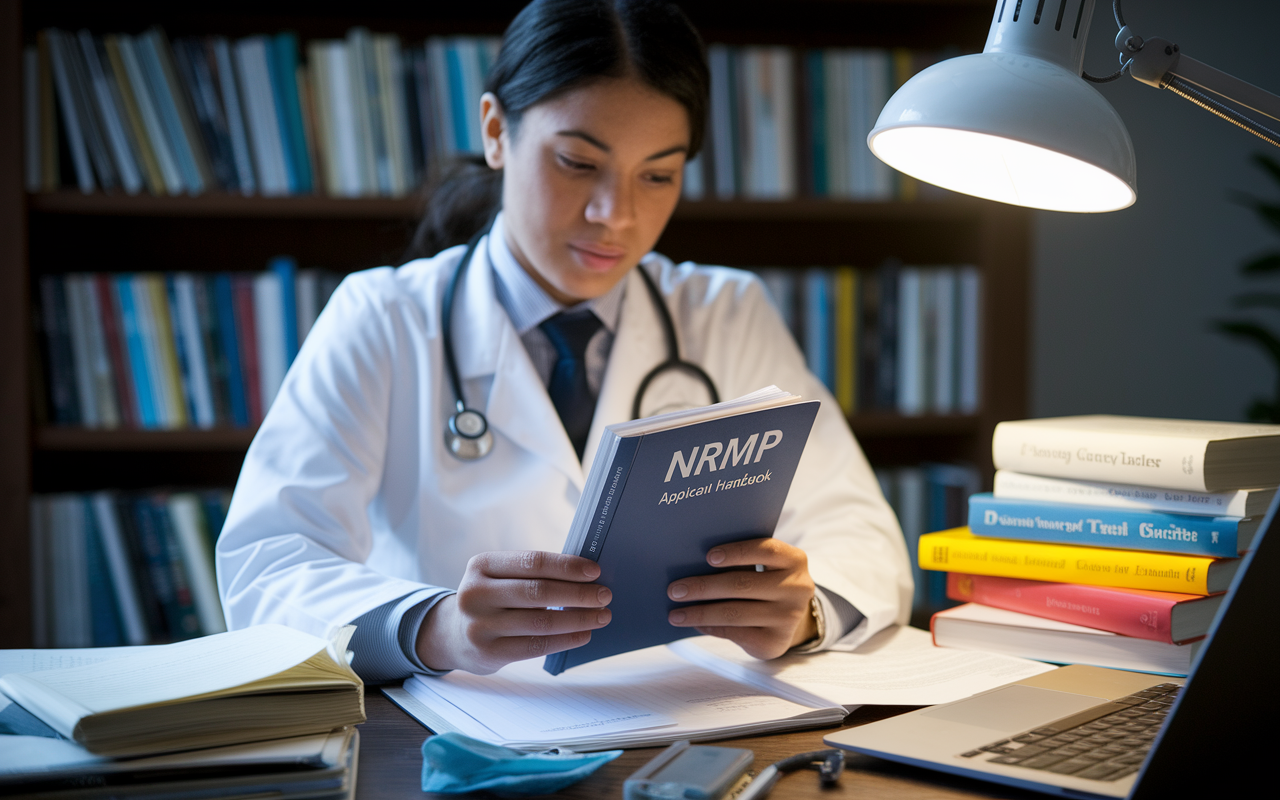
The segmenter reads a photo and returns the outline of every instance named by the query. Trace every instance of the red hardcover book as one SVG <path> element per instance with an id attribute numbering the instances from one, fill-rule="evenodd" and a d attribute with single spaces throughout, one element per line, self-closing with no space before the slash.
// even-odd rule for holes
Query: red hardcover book
<path id="1" fill-rule="evenodd" d="M 94 289 L 97 294 L 106 349 L 111 365 L 114 390 L 123 425 L 127 428 L 141 428 L 140 416 L 133 388 L 132 373 L 127 360 L 123 333 L 119 318 L 115 295 L 112 289 L 109 276 L 101 274 L 94 276 Z"/>
<path id="2" fill-rule="evenodd" d="M 980 604 L 1111 632 L 1131 637 L 1178 644 L 1203 638 L 1222 600 L 1223 594 L 1206 596 L 965 574 L 947 573 L 947 596 L 955 600 Z"/>
<path id="3" fill-rule="evenodd" d="M 245 275 L 235 275 L 232 279 L 236 330 L 245 392 L 250 420 L 254 426 L 262 421 L 264 414 L 261 399 L 261 389 L 258 357 L 257 336 L 253 292 L 253 277 Z"/>

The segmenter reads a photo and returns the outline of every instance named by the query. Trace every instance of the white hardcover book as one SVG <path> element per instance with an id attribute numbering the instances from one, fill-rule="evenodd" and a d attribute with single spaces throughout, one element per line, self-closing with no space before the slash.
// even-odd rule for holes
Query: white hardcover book
<path id="1" fill-rule="evenodd" d="M 925 410 L 924 377 L 924 348 L 922 296 L 922 276 L 920 268 L 904 267 L 899 271 L 898 298 L 897 406 L 900 414 L 907 415 L 922 415 Z"/>
<path id="2" fill-rule="evenodd" d="M 115 389 L 115 379 L 107 347 L 101 307 L 93 276 L 85 275 L 80 278 L 83 305 L 87 318 L 88 341 L 91 360 L 91 374 L 101 426 L 107 428 L 118 428 L 122 422 L 122 410 L 118 407 Z"/>
<path id="3" fill-rule="evenodd" d="M 285 165 L 281 129 L 271 83 L 266 40 L 264 36 L 254 36 L 235 42 L 235 52 L 238 82 L 244 90 L 249 134 L 260 193 L 267 196 L 287 195 L 289 191 L 288 174 Z"/>
<path id="4" fill-rule="evenodd" d="M 257 184 L 245 121 L 245 114 L 242 99 L 243 92 L 239 88 L 228 41 L 223 37 L 213 37 L 211 43 L 217 74 L 217 81 L 226 118 L 238 182 L 242 194 L 250 195 L 256 192 Z"/>
<path id="5" fill-rule="evenodd" d="M 303 269 L 296 272 L 295 283 L 295 304 L 298 329 L 298 342 L 301 346 L 318 317 L 320 309 L 318 301 L 319 285 L 318 269 Z"/>
<path id="6" fill-rule="evenodd" d="M 164 130 L 150 84 L 146 79 L 137 51 L 136 44 L 132 36 L 122 34 L 117 37 L 121 58 L 125 66 L 126 76 L 138 107 L 148 140 L 156 157 L 167 192 L 171 195 L 182 194 L 186 187 L 175 154 Z"/>
<path id="7" fill-rule="evenodd" d="M 25 187 L 28 192 L 39 192 L 42 186 L 39 85 L 39 61 L 37 48 L 33 45 L 24 47 L 23 56 L 23 80 Z"/>
<path id="8" fill-rule="evenodd" d="M 91 165 L 80 112 L 73 94 L 72 80 L 65 50 L 65 43 L 60 31 L 50 29 L 47 33 L 49 43 L 53 75 L 59 107 L 80 190 L 85 194 L 93 192 L 96 186 Z"/>
<path id="9" fill-rule="evenodd" d="M 92 613 L 87 562 L 87 530 L 84 505 L 79 495 L 61 494 L 53 497 L 52 538 L 53 636 L 53 647 L 92 647 Z"/>
<path id="10" fill-rule="evenodd" d="M 181 402 L 180 398 L 173 397 L 169 371 L 162 354 L 158 321 L 158 313 L 154 306 L 148 282 L 150 276 L 134 275 L 129 280 L 134 302 L 135 313 L 155 409 L 157 427 L 173 429 L 180 426 L 180 414 L 176 411 Z"/>
<path id="11" fill-rule="evenodd" d="M 136 194 L 142 189 L 142 178 L 140 170 L 126 136 L 125 125 L 112 95 L 111 87 L 99 58 L 97 47 L 91 34 L 86 30 L 80 30 L 77 35 L 78 41 L 88 73 L 90 87 L 98 112 L 98 118 L 102 121 L 106 138 L 123 186 L 127 194 Z"/>
<path id="12" fill-rule="evenodd" d="M 934 367 L 932 384 L 933 396 L 930 403 L 933 413 L 950 414 L 956 410 L 956 372 L 958 356 L 956 322 L 957 282 L 954 268 L 944 268 L 933 271 L 934 326 L 932 331 L 934 339 Z"/>
<path id="13" fill-rule="evenodd" d="M 713 144 L 715 193 L 721 200 L 734 197 L 738 189 L 735 179 L 735 173 L 738 157 L 734 147 L 734 127 L 736 123 L 732 102 L 733 84 L 733 54 L 727 45 L 711 45 L 708 49 L 711 89 L 711 125 L 710 132 Z"/>
<path id="14" fill-rule="evenodd" d="M 375 195 L 379 194 L 378 170 L 370 108 L 368 88 L 369 83 L 368 66 L 369 62 L 364 51 L 368 36 L 367 29 L 353 28 L 347 33 L 346 48 L 352 115 L 355 126 L 356 154 L 360 175 L 361 195 Z"/>
<path id="15" fill-rule="evenodd" d="M 198 497 L 192 494 L 182 493 L 171 495 L 168 501 L 168 509 L 174 524 L 175 533 L 200 625 L 201 635 L 225 632 L 226 626 L 217 588 L 213 562 L 207 544 L 207 536 Z"/>
<path id="16" fill-rule="evenodd" d="M 1280 484 L 1280 425 L 1272 425 L 1097 415 L 1000 422 L 996 427 L 991 448 L 996 468 L 1049 476 L 1211 492 L 1248 488 L 1269 488 Z"/>
<path id="17" fill-rule="evenodd" d="M 978 411 L 981 397 L 980 389 L 982 381 L 981 368 L 982 292 L 981 274 L 975 266 L 965 266 L 960 268 L 958 275 L 957 327 L 958 333 L 957 412 L 971 415 Z"/>
<path id="18" fill-rule="evenodd" d="M 260 376 L 261 406 L 265 416 L 281 385 L 287 368 L 286 359 L 282 287 L 279 276 L 273 272 L 261 272 L 254 277 L 253 291 L 257 346 Z"/>
<path id="19" fill-rule="evenodd" d="M 83 279 L 77 275 L 63 277 L 66 297 L 72 356 L 80 414 L 80 423 L 86 427 L 97 428 L 101 426 L 101 418 L 98 408 L 92 373 L 92 360 L 87 311 L 84 307 Z"/>
<path id="20" fill-rule="evenodd" d="M 829 196 L 835 198 L 846 198 L 851 196 L 849 159 L 851 155 L 849 147 L 848 110 L 850 100 L 848 78 L 850 53 L 846 50 L 828 49 L 823 52 L 826 123 L 827 173 Z"/>
<path id="21" fill-rule="evenodd" d="M 795 96 L 795 60 L 792 48 L 774 47 L 770 49 L 771 79 L 777 142 L 775 156 L 778 181 L 778 197 L 791 198 L 798 194 L 797 162 L 798 158 L 797 135 L 797 120 Z"/>
<path id="22" fill-rule="evenodd" d="M 352 69 L 349 62 L 347 43 L 340 41 L 333 41 L 325 48 L 326 66 L 325 70 L 332 92 L 328 104 L 331 113 L 330 126 L 334 143 L 338 194 L 345 197 L 357 197 L 365 192 L 361 166 L 361 150 L 355 102 L 352 85 Z"/>
<path id="23" fill-rule="evenodd" d="M 52 574 L 51 556 L 54 544 L 52 540 L 51 509 L 51 497 L 32 495 L 29 502 L 30 524 L 32 616 L 33 645 L 38 648 L 50 648 L 52 641 L 52 602 L 51 598 Z"/>
<path id="24" fill-rule="evenodd" d="M 188 374 L 194 423 L 200 428 L 213 428 L 216 420 L 209 375 L 209 369 L 200 329 L 195 298 L 195 277 L 187 273 L 180 273 L 173 276 L 174 303 L 172 324 L 179 333 Z"/>
<path id="25" fill-rule="evenodd" d="M 126 640 L 131 645 L 143 645 L 148 642 L 149 636 L 127 547 L 116 513 L 113 497 L 109 492 L 98 492 L 91 496 L 90 501 L 96 529 L 99 535 L 115 595 Z"/>
<path id="26" fill-rule="evenodd" d="M 452 92 L 450 85 L 447 53 L 448 45 L 445 39 L 438 37 L 431 37 L 426 40 L 425 48 L 431 85 L 431 94 L 433 102 L 434 142 L 438 145 L 440 158 L 448 160 L 458 153 L 454 131 Z"/>
<path id="27" fill-rule="evenodd" d="M 1245 489 L 1216 492 L 1165 489 L 1145 486 L 1046 477 L 1001 469 L 996 471 L 993 492 L 995 497 L 1002 498 L 1065 503 L 1076 505 L 1153 511 L 1204 516 L 1258 517 L 1265 514 L 1277 489 Z"/>

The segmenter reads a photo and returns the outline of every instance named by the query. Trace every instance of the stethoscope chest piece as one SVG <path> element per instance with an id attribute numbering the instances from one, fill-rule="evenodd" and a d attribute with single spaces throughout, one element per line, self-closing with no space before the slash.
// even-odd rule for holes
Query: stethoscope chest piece
<path id="1" fill-rule="evenodd" d="M 493 436 L 487 425 L 485 417 L 478 411 L 462 408 L 449 418 L 444 434 L 445 445 L 453 455 L 462 460 L 477 460 L 487 455 L 493 447 Z"/>

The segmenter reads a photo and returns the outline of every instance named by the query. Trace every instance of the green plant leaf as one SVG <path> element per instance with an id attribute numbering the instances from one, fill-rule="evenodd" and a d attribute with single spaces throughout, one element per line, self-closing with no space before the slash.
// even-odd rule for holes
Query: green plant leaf
<path id="1" fill-rule="evenodd" d="M 1266 153 L 1255 153 L 1252 157 L 1253 161 L 1271 176 L 1276 183 L 1280 185 L 1280 162 Z"/>
<path id="2" fill-rule="evenodd" d="M 1245 263 L 1242 267 L 1242 272 L 1246 274 L 1262 274 L 1280 271 L 1280 252 L 1273 252 L 1255 258 Z"/>
<path id="3" fill-rule="evenodd" d="M 1280 368 L 1280 338 L 1267 329 L 1256 323 L 1239 321 L 1220 321 L 1214 324 L 1222 332 L 1232 336 L 1253 342 L 1264 349 L 1275 363 Z"/>
<path id="4" fill-rule="evenodd" d="M 1237 296 L 1233 301 L 1233 305 L 1238 308 L 1271 308 L 1280 309 L 1280 293 L 1262 292 L 1254 292 Z"/>

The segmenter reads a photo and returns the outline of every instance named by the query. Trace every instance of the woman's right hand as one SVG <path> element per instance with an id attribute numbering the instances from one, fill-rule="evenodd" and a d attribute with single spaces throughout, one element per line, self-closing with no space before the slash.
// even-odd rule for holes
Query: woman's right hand
<path id="1" fill-rule="evenodd" d="M 478 674 L 490 674 L 510 662 L 534 658 L 582 646 L 590 640 L 590 631 L 607 625 L 612 615 L 606 607 L 613 597 L 610 589 L 593 583 L 601 573 L 596 562 L 576 556 L 539 551 L 484 552 L 470 559 L 457 593 L 443 599 L 432 608 L 421 627 L 415 645 L 421 662 L 436 670 L 459 669 Z"/>

